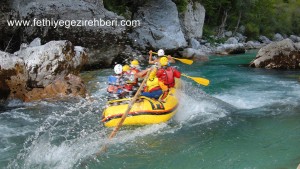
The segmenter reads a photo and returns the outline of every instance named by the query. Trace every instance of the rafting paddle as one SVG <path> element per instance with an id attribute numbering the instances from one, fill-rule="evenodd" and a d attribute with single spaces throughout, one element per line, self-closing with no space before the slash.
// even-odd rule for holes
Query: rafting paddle
<path id="1" fill-rule="evenodd" d="M 188 59 L 184 59 L 172 57 L 173 59 L 181 61 L 181 62 L 189 65 L 193 64 L 193 60 Z M 154 54 L 158 54 L 156 52 L 152 52 Z M 164 56 L 166 56 L 165 54 Z"/>
<path id="2" fill-rule="evenodd" d="M 194 77 L 188 76 L 185 74 L 180 74 L 183 76 L 193 80 L 198 83 L 205 86 L 208 86 L 210 82 L 208 79 L 198 77 Z"/>
<path id="3" fill-rule="evenodd" d="M 153 70 L 151 68 L 147 73 L 142 83 L 134 96 L 128 106 L 128 107 L 122 116 L 119 122 L 112 132 L 109 137 L 109 140 L 111 140 L 116 134 L 121 127 L 127 116 L 127 115 L 136 101 L 140 94 L 149 76 L 151 71 Z M 98 156 L 101 152 L 106 151 L 107 147 L 106 143 L 105 145 L 102 146 L 101 151 L 96 155 Z"/>

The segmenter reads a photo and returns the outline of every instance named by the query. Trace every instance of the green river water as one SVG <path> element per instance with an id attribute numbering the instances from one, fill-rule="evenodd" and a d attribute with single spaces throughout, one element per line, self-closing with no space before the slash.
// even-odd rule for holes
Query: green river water
<path id="1" fill-rule="evenodd" d="M 183 88 L 180 92 L 180 104 L 178 112 L 171 121 L 167 123 L 137 127 L 123 127 L 109 144 L 107 152 L 96 156 L 102 146 L 107 143 L 107 139 L 112 130 L 104 127 L 100 121 L 102 108 L 105 104 L 106 83 L 107 77 L 113 71 L 108 69 L 81 73 L 94 100 L 90 101 L 83 99 L 71 99 L 63 101 L 45 101 L 26 103 L 14 100 L 0 107 L 0 168 L 17 169 L 72 169 L 177 169 L 295 169 L 300 162 L 300 85 L 297 79 L 300 73 L 299 71 L 284 71 L 248 68 L 248 64 L 255 56 L 255 50 L 242 55 L 228 56 L 210 56 L 210 61 L 203 63 L 197 62 L 190 66 L 177 63 L 181 71 L 191 76 L 205 77 L 212 82 L 208 87 L 201 86 L 183 77 Z"/>

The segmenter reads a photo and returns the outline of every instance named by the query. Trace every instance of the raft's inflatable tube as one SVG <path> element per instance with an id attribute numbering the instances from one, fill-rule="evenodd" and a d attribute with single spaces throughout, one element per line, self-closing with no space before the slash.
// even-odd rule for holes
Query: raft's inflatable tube
<path id="1" fill-rule="evenodd" d="M 140 125 L 155 124 L 165 122 L 172 118 L 177 111 L 178 104 L 178 100 L 176 96 L 176 89 L 172 88 L 169 93 L 167 97 L 165 102 L 161 102 L 147 97 L 141 96 L 139 100 L 133 105 L 124 122 L 123 121 L 123 125 Z M 119 122 L 122 116 L 125 112 L 131 99 L 129 98 L 124 99 L 108 101 L 106 107 L 103 112 L 102 121 L 106 127 L 112 127 L 116 126 Z"/>

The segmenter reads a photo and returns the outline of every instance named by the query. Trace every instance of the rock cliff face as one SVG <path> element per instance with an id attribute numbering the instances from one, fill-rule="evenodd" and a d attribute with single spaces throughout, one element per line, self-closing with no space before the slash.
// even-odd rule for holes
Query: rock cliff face
<path id="1" fill-rule="evenodd" d="M 66 96 L 70 95 L 77 96 L 85 96 L 86 92 L 85 86 L 81 79 L 77 76 L 83 64 L 87 62 L 88 57 L 85 49 L 78 46 L 74 47 L 70 41 L 52 41 L 44 45 L 40 46 L 25 47 L 13 54 L 0 51 L 0 95 L 2 100 L 9 99 L 19 99 L 25 101 L 39 100 L 46 98 L 51 98 L 59 96 Z"/>
<path id="2" fill-rule="evenodd" d="M 291 40 L 290 39 L 286 39 L 278 42 L 273 42 L 266 46 L 260 49 L 256 57 L 250 64 L 251 67 L 258 67 L 274 69 L 299 69 L 300 67 L 300 43 L 295 43 Z"/>
<path id="3" fill-rule="evenodd" d="M 139 8 L 136 14 L 135 13 L 133 19 L 141 21 L 141 26 L 133 29 L 133 31 L 130 35 L 130 38 L 135 46 L 142 49 L 148 48 L 157 49 L 161 48 L 171 50 L 173 50 L 187 46 L 187 44 L 180 26 L 177 9 L 175 4 L 170 0 L 148 0 L 143 6 Z"/>
<path id="4" fill-rule="evenodd" d="M 136 27 L 115 26 L 71 26 L 65 25 L 56 27 L 47 25 L 45 26 L 33 26 L 9 27 L 6 21 L 15 19 L 22 20 L 30 20 L 32 25 L 34 20 L 40 20 L 44 23 L 53 21 L 90 20 L 99 20 L 97 19 L 121 21 L 125 18 L 105 9 L 102 0 L 12 0 L 1 0 L 0 5 L 1 10 L 0 17 L 0 50 L 4 51 L 8 47 L 6 51 L 11 53 L 17 51 L 21 43 L 28 43 L 37 37 L 41 38 L 41 43 L 46 43 L 53 40 L 66 40 L 70 41 L 75 45 L 83 46 L 87 48 L 89 52 L 89 57 L 88 61 L 84 67 L 85 69 L 110 67 L 115 60 L 120 60 L 128 45 L 135 50 L 139 50 L 144 49 L 143 53 L 146 54 L 150 49 L 155 50 L 161 48 L 171 51 L 187 47 L 187 41 L 194 38 L 201 38 L 204 21 L 205 9 L 199 3 L 189 4 L 187 10 L 182 14 L 178 14 L 176 4 L 171 0 L 145 0 L 135 1 L 136 6 L 134 10 L 130 11 L 131 14 L 129 18 L 140 22 L 140 26 Z"/>
<path id="5" fill-rule="evenodd" d="M 86 22 L 92 19 L 92 21 L 101 19 L 105 21 L 109 20 L 111 21 L 124 19 L 123 17 L 116 15 L 116 14 L 105 9 L 101 1 L 96 4 L 90 2 L 75 0 L 70 1 L 60 0 L 51 0 L 47 1 L 43 0 L 39 1 L 23 0 L 13 0 L 9 5 L 14 14 L 17 14 L 19 19 L 30 20 L 31 22 L 39 20 L 45 23 L 50 23 L 52 19 L 56 21 L 63 20 L 61 21 L 82 20 L 79 27 L 76 21 L 76 26 L 70 26 L 70 22 L 62 26 L 40 26 L 18 27 L 21 31 L 22 41 L 25 42 L 32 41 L 35 37 L 40 37 L 43 43 L 53 40 L 64 40 L 66 39 L 72 42 L 76 45 L 84 46 L 89 49 L 89 56 L 90 58 L 87 66 L 98 68 L 110 66 L 113 59 L 116 56 L 125 49 L 124 44 L 126 40 L 126 28 L 123 26 L 97 26 L 97 20 L 96 22 L 96 26 L 91 26 Z M 18 32 L 15 31 L 10 33 L 10 35 L 14 34 L 19 37 Z M 6 44 L 10 37 L 6 37 Z M 10 31 L 9 28 L 5 31 Z M 4 27 L 8 28 L 7 25 Z"/>
<path id="6" fill-rule="evenodd" d="M 205 16 L 205 10 L 203 6 L 199 3 L 197 2 L 193 2 L 195 3 L 190 2 L 187 7 L 186 11 L 184 13 L 180 14 L 180 20 L 183 32 L 184 32 L 186 39 L 190 39 L 194 38 L 198 39 L 202 38 L 203 29 Z"/>

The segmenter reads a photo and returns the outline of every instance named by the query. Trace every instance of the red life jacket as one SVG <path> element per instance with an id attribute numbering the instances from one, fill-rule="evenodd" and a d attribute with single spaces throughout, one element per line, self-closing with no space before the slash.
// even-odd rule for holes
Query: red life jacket
<path id="1" fill-rule="evenodd" d="M 170 88 L 175 86 L 174 73 L 174 69 L 173 67 L 169 67 L 165 69 L 163 68 L 159 69 L 157 73 L 157 76 L 161 82 L 162 80 L 166 86 L 167 85 Z"/>

